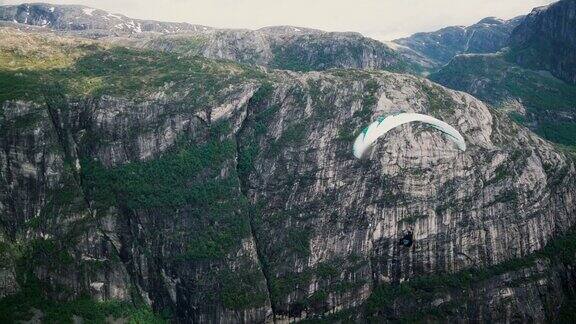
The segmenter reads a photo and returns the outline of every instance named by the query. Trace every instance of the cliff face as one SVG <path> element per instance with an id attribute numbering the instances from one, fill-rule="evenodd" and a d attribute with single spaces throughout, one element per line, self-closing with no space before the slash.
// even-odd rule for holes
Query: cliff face
<path id="1" fill-rule="evenodd" d="M 11 64 L 2 65 L 2 78 L 18 85 L 2 95 L 2 111 L 0 212 L 2 259 L 0 294 L 25 294 L 38 281 L 45 297 L 62 301 L 87 294 L 99 300 L 117 299 L 146 304 L 176 321 L 215 322 L 257 322 L 326 316 L 396 319 L 441 305 L 451 313 L 431 315 L 457 320 L 483 320 L 491 311 L 495 319 L 558 317 L 557 308 L 531 308 L 526 305 L 549 305 L 549 298 L 570 298 L 570 294 L 537 294 L 534 282 L 513 280 L 546 271 L 527 261 L 472 277 L 474 285 L 452 290 L 433 290 L 417 303 L 401 302 L 406 295 L 389 293 L 414 282 L 413 292 L 429 288 L 419 280 L 437 275 L 455 279 L 465 271 L 488 269 L 529 256 L 574 224 L 575 169 L 573 161 L 546 142 L 466 94 L 448 90 L 423 79 L 400 74 L 351 70 L 301 73 L 276 71 L 264 72 L 235 64 L 147 51 L 113 48 L 95 43 L 75 45 L 58 38 L 6 30 L 4 34 L 16 33 L 1 46 Z M 350 152 L 354 135 L 377 116 L 399 110 L 428 113 L 451 124 L 462 132 L 470 149 L 462 154 L 437 131 L 418 125 L 407 125 L 390 132 L 366 160 L 356 160 Z M 540 257 L 558 273 L 537 282 L 544 289 L 573 285 L 573 280 L 559 280 L 572 272 L 544 254 Z M 42 69 L 46 57 L 32 50 L 19 51 L 23 56 L 10 57 L 11 50 L 36 43 L 32 48 L 45 48 L 60 68 Z M 458 300 L 471 309 L 479 305 L 494 307 L 470 312 L 453 310 L 447 300 Z M 414 232 L 414 245 L 408 249 L 397 242 L 409 228 Z"/>
<path id="2" fill-rule="evenodd" d="M 508 59 L 518 64 L 532 69 L 547 70 L 559 78 L 572 84 L 576 83 L 576 1 L 570 0 L 562 0 L 545 7 L 535 8 L 511 35 L 510 42 L 511 51 Z"/>
<path id="3" fill-rule="evenodd" d="M 376 286 L 397 283 L 407 279 L 434 273 L 450 273 L 471 267 L 486 267 L 539 250 L 565 220 L 571 225 L 572 202 L 564 213 L 555 207 L 539 209 L 545 205 L 556 206 L 573 200 L 573 188 L 561 193 L 546 193 L 543 183 L 553 184 L 555 176 L 544 170 L 572 170 L 572 163 L 559 156 L 544 142 L 492 112 L 482 103 L 465 94 L 448 91 L 428 82 L 411 77 L 389 74 L 358 74 L 351 81 L 345 72 L 297 76 L 296 88 L 309 94 L 304 101 L 298 91 L 282 90 L 290 82 L 282 81 L 279 92 L 289 94 L 268 102 L 264 107 L 280 105 L 269 123 L 264 138 L 256 141 L 259 152 L 255 154 L 253 171 L 247 177 L 248 195 L 253 202 L 263 204 L 262 220 L 255 231 L 267 239 L 260 239 L 268 270 L 275 313 L 287 316 L 301 316 L 355 306 Z M 372 118 L 398 109 L 431 114 L 454 125 L 463 132 L 470 149 L 462 155 L 437 133 L 418 127 L 408 127 L 393 132 L 375 150 L 368 161 L 353 160 L 350 156 L 352 133 Z M 397 242 L 409 228 L 413 230 L 416 244 L 411 248 L 402 248 Z M 247 145 L 245 150 L 252 152 L 253 146 Z"/>
<path id="4" fill-rule="evenodd" d="M 548 258 L 515 264 L 510 263 L 506 266 L 501 266 L 489 271 L 484 270 L 466 271 L 457 276 L 432 276 L 405 282 L 394 289 L 383 287 L 378 288 L 368 301 L 368 309 L 376 310 L 374 318 L 393 321 L 401 319 L 409 321 L 437 320 L 454 321 L 465 319 L 480 322 L 546 322 L 550 321 L 567 322 L 573 321 L 573 305 L 574 287 L 571 283 L 575 274 L 570 262 L 563 264 L 551 264 Z"/>
<path id="5" fill-rule="evenodd" d="M 453 26 L 444 28 L 437 31 L 424 33 L 418 33 L 406 38 L 393 41 L 398 44 L 411 49 L 422 55 L 434 63 L 437 68 L 447 63 L 454 57 L 459 54 L 474 53 L 493 53 L 497 52 L 508 45 L 510 35 L 516 26 L 518 26 L 525 17 L 521 16 L 508 20 L 502 20 L 491 17 L 486 18 L 473 25 L 465 27 L 461 26 Z"/>

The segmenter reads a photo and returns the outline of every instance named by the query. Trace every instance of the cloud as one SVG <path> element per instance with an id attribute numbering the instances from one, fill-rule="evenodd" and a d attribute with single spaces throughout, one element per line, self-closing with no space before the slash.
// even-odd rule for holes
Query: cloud
<path id="1" fill-rule="evenodd" d="M 554 2 L 550 0 L 389 0 L 232 0 L 66 0 L 56 0 L 52 3 L 65 4 L 81 4 L 117 13 L 121 13 L 131 17 L 169 21 L 181 21 L 218 27 L 237 28 L 257 28 L 273 25 L 292 25 L 316 28 L 332 31 L 356 31 L 377 39 L 386 40 L 409 35 L 416 32 L 433 30 L 450 25 L 470 25 L 487 16 L 508 18 L 527 13 L 534 7 Z M 11 0 L 0 0 L 0 4 L 11 4 L 22 2 Z"/>

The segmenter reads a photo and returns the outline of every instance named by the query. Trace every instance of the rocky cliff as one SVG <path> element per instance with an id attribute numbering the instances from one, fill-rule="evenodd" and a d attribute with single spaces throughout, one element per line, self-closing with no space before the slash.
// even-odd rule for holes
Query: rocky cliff
<path id="1" fill-rule="evenodd" d="M 576 0 L 562 0 L 547 6 L 534 9 L 511 35 L 509 59 L 518 64 L 533 69 L 549 71 L 559 78 L 572 84 L 576 83 Z"/>
<path id="2" fill-rule="evenodd" d="M 530 215 L 542 198 L 528 198 L 539 191 L 542 181 L 528 175 L 535 154 L 524 151 L 527 146 L 544 149 L 547 145 L 489 110 L 484 104 L 464 94 L 451 92 L 422 80 L 400 75 L 358 73 L 358 86 L 349 85 L 349 74 L 336 72 L 328 75 L 309 74 L 298 78 L 310 88 L 312 99 L 298 106 L 307 107 L 299 113 L 291 104 L 279 112 L 276 123 L 286 130 L 283 135 L 259 142 L 260 153 L 256 153 L 253 172 L 248 176 L 248 195 L 253 202 L 264 202 L 265 210 L 260 231 L 270 238 L 260 243 L 268 257 L 266 263 L 272 283 L 272 299 L 277 314 L 299 317 L 309 313 L 328 312 L 357 305 L 358 296 L 367 296 L 372 287 L 394 284 L 412 278 L 434 273 L 451 273 L 472 267 L 488 267 L 542 248 L 540 239 L 528 239 L 531 226 L 542 228 Z M 357 130 L 371 118 L 397 109 L 428 113 L 450 122 L 462 130 L 471 149 L 462 156 L 443 139 L 418 127 L 398 132 L 377 148 L 369 160 L 360 163 L 349 158 L 351 130 Z M 397 242 L 410 227 L 414 230 L 417 245 L 411 249 L 402 248 Z M 348 102 L 333 95 L 333 91 L 358 88 L 358 95 L 345 92 Z M 545 177 L 544 162 L 540 159 L 540 175 Z M 288 118 L 294 115 L 301 116 L 288 124 Z M 292 253 L 284 247 L 296 244 Z M 559 223 L 550 219 L 541 224 Z M 289 148 L 276 148 L 278 142 Z M 547 217 L 560 216 L 555 211 Z"/>
<path id="3" fill-rule="evenodd" d="M 447 89 L 417 77 L 381 71 L 339 70 L 303 73 L 257 69 L 232 63 L 155 51 L 129 49 L 91 41 L 2 29 L 0 84 L 2 102 L 0 151 L 0 235 L 2 264 L 0 286 L 0 319 L 8 321 L 32 316 L 30 308 L 49 319 L 58 316 L 135 316 L 127 305 L 122 313 L 102 301 L 119 300 L 130 305 L 143 305 L 176 322 L 248 322 L 283 321 L 306 318 L 391 320 L 417 318 L 463 320 L 545 320 L 562 316 L 557 306 L 573 297 L 573 249 L 554 249 L 555 238 L 567 232 L 575 220 L 576 172 L 572 158 L 469 95 Z M 389 133 L 366 160 L 356 160 L 350 152 L 354 135 L 375 117 L 399 110 L 431 114 L 459 128 L 470 148 L 462 154 L 437 131 L 420 125 L 406 125 Z M 414 232 L 414 245 L 408 249 L 396 243 L 409 228 Z"/>

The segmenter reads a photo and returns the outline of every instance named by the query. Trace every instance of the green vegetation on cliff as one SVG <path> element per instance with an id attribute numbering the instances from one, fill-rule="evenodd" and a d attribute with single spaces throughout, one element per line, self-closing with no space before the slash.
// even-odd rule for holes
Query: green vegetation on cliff
<path id="1" fill-rule="evenodd" d="M 508 62 L 503 57 L 496 55 L 471 55 L 457 57 L 438 72 L 430 75 L 430 79 L 450 88 L 467 92 L 493 105 L 510 113 L 515 121 L 533 128 L 535 132 L 547 139 L 563 145 L 576 145 L 576 124 L 568 116 L 576 116 L 576 86 L 568 84 L 543 71 L 536 71 L 523 68 Z M 524 106 L 526 112 L 516 109 L 518 105 Z"/>
<path id="2" fill-rule="evenodd" d="M 311 71 L 319 71 L 337 68 L 371 68 L 363 66 L 362 58 L 374 54 L 374 68 L 397 72 L 407 72 L 416 71 L 419 67 L 408 62 L 397 53 L 382 43 L 357 35 L 340 35 L 332 33 L 297 36 L 286 42 L 272 46 L 272 59 L 268 66 L 272 68 L 304 72 Z"/>
<path id="3" fill-rule="evenodd" d="M 225 256 L 231 248 L 238 246 L 241 239 L 250 234 L 247 215 L 249 206 L 245 198 L 240 194 L 238 182 L 233 168 L 224 178 L 219 173 L 234 161 L 236 152 L 235 143 L 230 140 L 219 140 L 217 132 L 210 141 L 200 145 L 192 144 L 184 140 L 171 150 L 160 157 L 149 161 L 137 162 L 111 168 L 105 167 L 98 162 L 87 159 L 82 161 L 83 186 L 89 198 L 96 203 L 95 207 L 105 210 L 111 206 L 133 210 L 152 210 L 157 209 L 170 210 L 187 206 L 188 211 L 199 224 L 206 223 L 201 230 L 188 232 L 189 240 L 188 249 L 179 257 L 186 259 L 219 258 Z"/>
<path id="4" fill-rule="evenodd" d="M 26 321 L 35 318 L 43 323 L 76 323 L 79 319 L 86 323 L 107 323 L 113 320 L 118 320 L 125 323 L 136 324 L 145 324 L 168 323 L 165 319 L 157 315 L 147 306 L 135 306 L 130 303 L 119 301 L 107 301 L 103 302 L 95 301 L 87 296 L 78 298 L 70 301 L 56 301 L 50 298 L 45 293 L 45 289 L 37 282 L 26 285 L 18 294 L 8 296 L 0 300 L 0 323 L 15 323 L 19 321 Z"/>
<path id="5" fill-rule="evenodd" d="M 175 54 L 146 50 L 140 50 L 116 47 L 88 41 L 74 42 L 66 38 L 29 34 L 13 31 L 0 30 L 0 35 L 10 35 L 0 47 L 0 101 L 23 99 L 36 101 L 41 103 L 47 86 L 54 84 L 61 88 L 67 96 L 81 98 L 86 96 L 95 97 L 102 95 L 120 95 L 137 99 L 151 91 L 160 89 L 165 86 L 172 92 L 177 92 L 185 86 L 186 92 L 180 95 L 183 101 L 200 106 L 205 99 L 203 94 L 216 92 L 230 84 L 245 78 L 259 78 L 261 73 L 230 62 L 208 60 L 201 57 L 181 57 Z"/>
<path id="6" fill-rule="evenodd" d="M 549 242 L 544 249 L 522 258 L 512 259 L 493 266 L 485 267 L 475 267 L 454 273 L 439 274 L 416 277 L 398 284 L 382 284 L 376 287 L 365 304 L 365 311 L 368 317 L 373 319 L 390 317 L 394 318 L 394 309 L 396 303 L 419 301 L 423 306 L 430 304 L 436 299 L 451 292 L 457 292 L 461 298 L 469 298 L 466 293 L 483 282 L 501 275 L 537 266 L 538 262 L 545 262 L 549 267 L 564 266 L 573 266 L 576 262 L 576 228 Z M 421 321 L 425 319 L 441 320 L 457 311 L 459 306 L 465 304 L 465 300 L 455 300 L 440 307 L 428 308 L 423 308 L 419 314 L 411 314 L 401 320 L 409 321 Z M 539 277 L 533 278 L 528 276 L 515 283 L 521 285 Z M 564 307 L 568 308 L 573 307 L 574 300 L 567 300 Z M 562 316 L 566 316 L 567 311 L 563 310 Z M 519 272 L 520 276 L 525 276 L 524 272 Z"/>
<path id="7" fill-rule="evenodd" d="M 162 154 L 155 151 L 145 159 L 140 156 L 116 159 L 113 145 L 127 146 L 136 142 L 109 139 L 95 128 L 109 126 L 92 120 L 103 115 L 91 114 L 92 108 L 105 114 L 119 111 L 114 107 L 89 107 L 75 118 L 91 126 L 73 130 L 78 141 L 81 166 L 78 170 L 80 187 L 64 187 L 61 193 L 47 192 L 48 205 L 75 204 L 74 190 L 83 193 L 92 213 L 79 215 L 104 223 L 80 248 L 99 250 L 120 241 L 122 251 L 117 253 L 131 280 L 141 282 L 156 307 L 171 303 L 173 292 L 177 294 L 176 308 L 187 316 L 189 310 L 201 317 L 225 313 L 246 317 L 242 311 L 266 313 L 269 300 L 264 285 L 268 283 L 271 302 L 281 310 L 276 314 L 323 314 L 331 308 L 356 304 L 355 294 L 364 296 L 381 273 L 369 262 L 369 257 L 389 257 L 385 254 L 367 255 L 361 243 L 365 228 L 374 220 L 356 212 L 365 202 L 378 208 L 397 205 L 404 194 L 400 189 L 393 196 L 380 193 L 361 197 L 345 189 L 357 187 L 358 172 L 370 171 L 369 161 L 361 165 L 353 161 L 345 142 L 324 141 L 328 150 L 305 141 L 311 133 L 337 130 L 323 125 L 340 126 L 339 139 L 350 141 L 361 122 L 373 115 L 381 90 L 408 87 L 411 102 L 422 103 L 434 111 L 448 111 L 453 105 L 442 88 L 405 85 L 400 77 L 393 83 L 376 77 L 353 83 L 321 77 L 310 88 L 310 101 L 303 89 L 295 99 L 265 83 L 248 104 L 247 114 L 244 105 L 233 111 L 233 123 L 242 130 L 236 134 L 198 113 L 197 108 L 223 107 L 207 99 L 226 101 L 234 80 L 252 76 L 249 71 L 230 63 L 217 64 L 203 59 L 181 59 L 169 54 L 91 46 L 71 62 L 45 74 L 50 82 L 62 82 L 62 92 L 78 97 L 112 95 L 119 100 L 136 101 L 150 90 L 166 110 L 161 113 L 183 112 L 190 128 L 176 131 L 179 141 L 163 141 Z M 482 272 L 418 278 L 403 284 L 378 288 L 370 301 L 378 307 L 389 302 L 388 297 L 430 296 L 429 291 L 459 285 L 470 286 L 473 282 L 487 278 Z M 29 259 L 51 261 L 62 267 L 48 268 L 48 278 L 62 278 L 75 265 L 74 260 L 83 258 L 85 253 L 70 253 L 68 246 L 75 243 L 57 231 L 56 238 L 30 241 Z M 81 300 L 59 303 L 63 319 L 72 316 L 68 308 L 93 310 L 96 320 L 115 312 L 115 305 Z M 371 186 L 398 187 L 384 174 L 369 172 L 378 176 L 369 179 Z M 364 251 L 357 261 L 332 258 L 341 253 L 348 257 L 353 251 Z M 130 136 L 142 135 L 138 121 L 125 127 Z M 63 76 L 80 74 L 87 82 L 72 83 Z M 303 77 L 277 72 L 277 76 L 289 75 L 285 82 L 298 82 Z M 357 113 L 350 117 L 348 100 L 358 103 Z M 44 208 L 55 219 L 63 214 L 60 209 Z M 325 255 L 317 253 L 324 243 L 320 239 L 338 249 L 327 248 Z M 7 94 L 13 98 L 27 97 L 31 87 L 24 92 Z M 246 197 L 264 203 L 255 208 Z M 133 118 L 131 107 L 120 112 Z M 97 236 L 109 234 L 114 237 L 106 241 Z M 413 223 L 417 216 L 400 218 Z M 53 312 L 48 306 L 44 312 L 49 318 Z M 109 128 L 124 130 L 124 123 Z M 332 149 L 347 149 L 347 156 Z M 260 265 L 264 268 L 268 281 L 262 277 Z M 529 265 L 531 260 L 522 260 L 519 265 Z M 5 71 L 15 77 L 21 72 Z M 350 208 L 334 208 L 349 203 Z M 354 242 L 344 240 L 358 235 Z M 38 303 L 22 306 L 29 309 Z"/>
<path id="8" fill-rule="evenodd" d="M 541 110 L 569 110 L 576 109 L 576 88 L 554 77 L 546 72 L 528 70 L 512 64 L 497 56 L 491 55 L 460 56 L 438 72 L 430 75 L 430 79 L 451 88 L 471 93 L 481 99 L 498 106 L 502 105 L 508 99 L 520 99 L 524 105 L 530 109 Z"/>

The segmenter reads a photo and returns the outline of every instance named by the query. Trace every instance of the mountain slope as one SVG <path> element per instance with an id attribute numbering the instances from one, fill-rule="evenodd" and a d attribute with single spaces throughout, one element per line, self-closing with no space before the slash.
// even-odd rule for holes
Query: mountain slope
<path id="1" fill-rule="evenodd" d="M 576 0 L 563 0 L 547 6 L 534 9 L 513 32 L 510 38 L 510 46 L 497 55 L 476 55 L 458 56 L 438 72 L 430 76 L 431 79 L 451 88 L 468 92 L 512 114 L 517 121 L 531 128 L 544 137 L 557 143 L 570 146 L 576 145 L 576 90 L 573 77 L 576 64 L 574 57 L 575 48 Z"/>
<path id="2" fill-rule="evenodd" d="M 442 66 L 450 61 L 455 55 L 466 53 L 494 53 L 507 46 L 510 35 L 516 26 L 518 26 L 524 17 L 520 16 L 509 20 L 502 20 L 492 17 L 486 18 L 473 25 L 467 27 L 459 26 L 447 27 L 434 32 L 418 33 L 406 38 L 394 40 L 395 43 L 410 48 L 435 63 L 436 67 Z"/>
<path id="3" fill-rule="evenodd" d="M 559 78 L 569 83 L 576 84 L 576 0 L 562 0 L 545 7 L 536 8 L 530 13 L 519 27 L 512 34 L 510 40 L 510 49 L 508 59 L 525 67 L 538 70 L 547 70 Z"/>
<path id="4" fill-rule="evenodd" d="M 187 55 L 202 55 L 209 58 L 231 60 L 241 63 L 261 65 L 272 68 L 300 71 L 322 70 L 337 68 L 381 69 L 398 72 L 416 72 L 420 69 L 415 63 L 411 63 L 385 44 L 356 33 L 341 33 L 286 26 L 267 27 L 258 30 L 218 29 L 183 23 L 169 23 L 134 19 L 83 6 L 69 6 L 41 4 L 23 4 L 16 6 L 0 6 L 0 21 L 16 27 L 32 25 L 51 29 L 63 34 L 93 38 L 105 38 L 109 41 L 142 48 L 157 49 Z"/>
<path id="5" fill-rule="evenodd" d="M 193 31 L 207 30 L 208 27 L 183 23 L 171 23 L 136 19 L 132 19 L 122 15 L 109 13 L 105 11 L 80 5 L 56 5 L 40 3 L 27 3 L 19 5 L 14 5 L 0 6 L 0 20 L 9 22 L 49 28 L 54 30 L 74 33 L 80 35 L 95 37 L 100 37 L 112 35 L 138 34 L 144 32 L 171 33 Z"/>
<path id="6" fill-rule="evenodd" d="M 144 48 L 158 49 L 191 56 L 200 55 L 211 58 L 232 60 L 237 62 L 260 65 L 272 68 L 299 71 L 326 70 L 332 68 L 382 69 L 393 71 L 409 71 L 417 68 L 407 63 L 399 54 L 381 42 L 364 37 L 357 33 L 334 33 L 294 27 L 270 27 L 254 31 L 242 30 L 216 30 L 206 33 L 191 35 L 167 35 L 140 42 L 137 46 Z"/>
<path id="7" fill-rule="evenodd" d="M 4 41 L 0 46 L 1 97 L 0 180 L 7 190 L 0 192 L 0 234 L 2 265 L 0 294 L 25 297 L 32 291 L 39 297 L 22 306 L 17 297 L 0 300 L 1 316 L 23 317 L 30 306 L 52 315 L 46 300 L 63 302 L 88 295 L 97 300 L 118 300 L 148 306 L 174 320 L 204 322 L 257 322 L 335 316 L 358 320 L 370 318 L 396 320 L 411 316 L 476 321 L 489 317 L 494 321 L 555 319 L 560 311 L 552 304 L 570 298 L 556 287 L 575 287 L 570 278 L 573 254 L 561 259 L 537 252 L 576 222 L 574 161 L 549 144 L 469 95 L 446 89 L 421 78 L 382 71 L 338 70 L 305 73 L 266 71 L 233 63 L 152 51 L 117 47 L 104 43 L 1 28 Z M 431 114 L 460 129 L 470 148 L 462 154 L 436 131 L 419 125 L 407 125 L 392 131 L 367 160 L 356 160 L 350 152 L 354 135 L 374 118 L 400 109 Z M 456 283 L 463 275 L 469 284 L 450 291 L 429 284 L 437 276 Z M 396 244 L 406 229 L 413 229 L 415 242 L 410 249 Z M 414 291 L 419 297 L 419 303 L 401 301 Z M 447 314 L 435 312 L 440 304 Z M 487 310 L 473 305 L 493 305 Z M 504 289 L 511 298 L 500 298 Z"/>
<path id="8" fill-rule="evenodd" d="M 547 72 L 526 69 L 506 61 L 505 55 L 459 55 L 438 72 L 430 75 L 430 79 L 453 89 L 467 92 L 489 103 L 502 110 L 511 113 L 519 122 L 528 126 L 547 139 L 557 143 L 571 146 L 576 145 L 576 87 L 554 77 Z"/>

